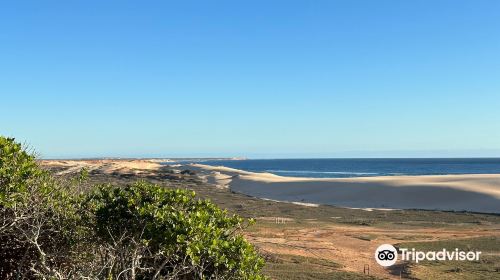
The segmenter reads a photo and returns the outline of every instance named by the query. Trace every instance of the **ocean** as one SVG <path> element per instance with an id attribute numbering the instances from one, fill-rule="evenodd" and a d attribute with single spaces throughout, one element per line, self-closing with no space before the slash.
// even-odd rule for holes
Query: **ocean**
<path id="1" fill-rule="evenodd" d="M 202 161 L 199 163 L 216 166 L 224 166 L 254 172 L 267 172 L 283 176 L 304 177 L 329 178 L 363 177 L 372 176 L 415 175 L 436 175 L 459 174 L 493 174 L 500 173 L 500 158 L 406 158 L 376 159 L 372 158 L 368 159 L 262 159 L 240 160 L 210 160 Z"/>

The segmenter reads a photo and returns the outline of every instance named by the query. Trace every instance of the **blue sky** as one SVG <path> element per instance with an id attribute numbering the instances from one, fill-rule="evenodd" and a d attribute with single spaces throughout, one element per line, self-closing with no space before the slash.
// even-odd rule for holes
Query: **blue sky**
<path id="1" fill-rule="evenodd" d="M 133 157 L 204 156 L 294 157 L 500 156 L 500 1 L 269 1 L 87 1 L 5 1 L 0 6 L 0 134 L 14 137 L 36 149 L 43 158 L 112 156 Z"/>

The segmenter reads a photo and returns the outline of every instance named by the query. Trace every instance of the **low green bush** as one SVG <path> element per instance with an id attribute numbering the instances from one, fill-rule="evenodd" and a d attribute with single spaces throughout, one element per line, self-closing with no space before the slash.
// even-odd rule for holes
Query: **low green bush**
<path id="1" fill-rule="evenodd" d="M 14 139 L 0 137 L 0 279 L 263 279 L 261 272 L 264 262 L 252 245 L 243 238 L 241 231 L 248 222 L 237 216 L 229 214 L 209 201 L 196 199 L 194 192 L 175 189 L 168 189 L 145 182 L 140 182 L 127 186 L 99 185 L 84 193 L 78 193 L 73 179 L 71 184 L 55 178 L 38 166 L 34 156 L 28 153 Z M 76 181 L 82 183 L 88 174 L 86 170 L 81 172 Z"/>
<path id="2" fill-rule="evenodd" d="M 86 204 L 94 220 L 90 224 L 95 227 L 94 232 L 99 243 L 114 248 L 106 252 L 129 252 L 124 259 L 107 266 L 107 275 L 114 277 L 121 273 L 146 279 L 171 275 L 176 275 L 181 278 L 194 279 L 260 279 L 259 272 L 264 263 L 254 249 L 239 233 L 244 224 L 243 219 L 234 215 L 229 215 L 208 200 L 196 200 L 194 192 L 183 190 L 173 190 L 143 182 L 139 182 L 133 185 L 122 187 L 101 186 L 88 197 Z M 113 259 L 116 255 L 110 254 L 106 259 Z M 127 268 L 131 269 L 124 273 Z M 131 263 L 136 265 L 130 267 Z"/>
<path id="3" fill-rule="evenodd" d="M 27 152 L 11 138 L 0 137 L 0 279 L 62 278 L 65 271 L 71 271 L 73 265 L 70 260 L 72 246 L 75 242 L 79 229 L 78 205 L 73 203 L 73 196 L 67 191 L 47 172 L 38 167 L 35 157 Z"/>

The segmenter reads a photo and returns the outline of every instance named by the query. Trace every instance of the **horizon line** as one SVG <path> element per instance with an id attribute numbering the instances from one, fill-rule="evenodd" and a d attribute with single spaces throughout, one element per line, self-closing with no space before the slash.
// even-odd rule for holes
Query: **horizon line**
<path id="1" fill-rule="evenodd" d="M 235 161 L 242 160 L 291 160 L 295 159 L 299 160 L 310 159 L 500 159 L 500 156 L 477 156 L 467 157 L 459 156 L 437 157 L 275 157 L 262 158 L 254 157 L 109 157 L 105 156 L 103 157 L 56 157 L 38 158 L 38 160 L 107 160 L 175 160 L 231 160 Z"/>

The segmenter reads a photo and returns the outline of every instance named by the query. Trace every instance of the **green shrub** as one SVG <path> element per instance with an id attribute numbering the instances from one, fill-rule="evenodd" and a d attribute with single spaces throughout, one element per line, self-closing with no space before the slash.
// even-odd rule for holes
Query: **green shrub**
<path id="1" fill-rule="evenodd" d="M 40 177 L 43 172 L 38 167 L 34 156 L 27 153 L 25 151 L 20 144 L 15 142 L 13 138 L 0 137 L 0 204 L 3 206 L 13 206 L 17 202 L 22 202 L 22 196 L 28 191 L 28 187 L 35 179 Z"/>
<path id="2" fill-rule="evenodd" d="M 71 195 L 65 191 L 51 175 L 39 168 L 34 156 L 28 153 L 17 143 L 11 138 L 0 137 L 0 275 L 1 279 L 14 278 L 40 278 L 44 277 L 59 278 L 65 273 L 61 271 L 71 270 L 72 263 L 68 263 L 71 246 L 74 242 L 78 229 L 78 216 L 76 216 L 77 205 L 73 203 Z"/>
<path id="3" fill-rule="evenodd" d="M 79 194 L 74 191 L 79 189 L 74 183 L 82 184 L 88 176 L 88 170 L 82 170 L 76 180 L 65 181 L 55 178 L 39 167 L 33 155 L 28 153 L 14 139 L 0 137 L 0 279 L 220 279 L 262 279 L 263 260 L 240 233 L 246 222 L 239 217 L 229 214 L 209 201 L 196 199 L 194 192 L 168 189 L 144 182 L 122 187 L 107 185 L 98 186 L 88 193 Z"/>
<path id="4" fill-rule="evenodd" d="M 140 279 L 163 278 L 173 274 L 182 279 L 262 279 L 259 272 L 263 265 L 263 261 L 248 242 L 238 233 L 244 224 L 243 218 L 228 214 L 209 201 L 195 199 L 194 192 L 183 190 L 172 190 L 144 182 L 140 182 L 130 186 L 121 188 L 108 186 L 101 186 L 89 197 L 87 207 L 94 216 L 95 232 L 101 244 L 106 244 L 114 249 L 107 252 L 122 252 L 124 247 L 129 252 L 137 252 L 137 254 L 132 254 L 108 267 L 107 275 L 113 277 L 121 273 L 127 274 L 127 278 L 134 276 Z M 106 259 L 116 259 L 115 256 L 108 255 Z M 136 264 L 132 268 L 129 264 Z"/>

